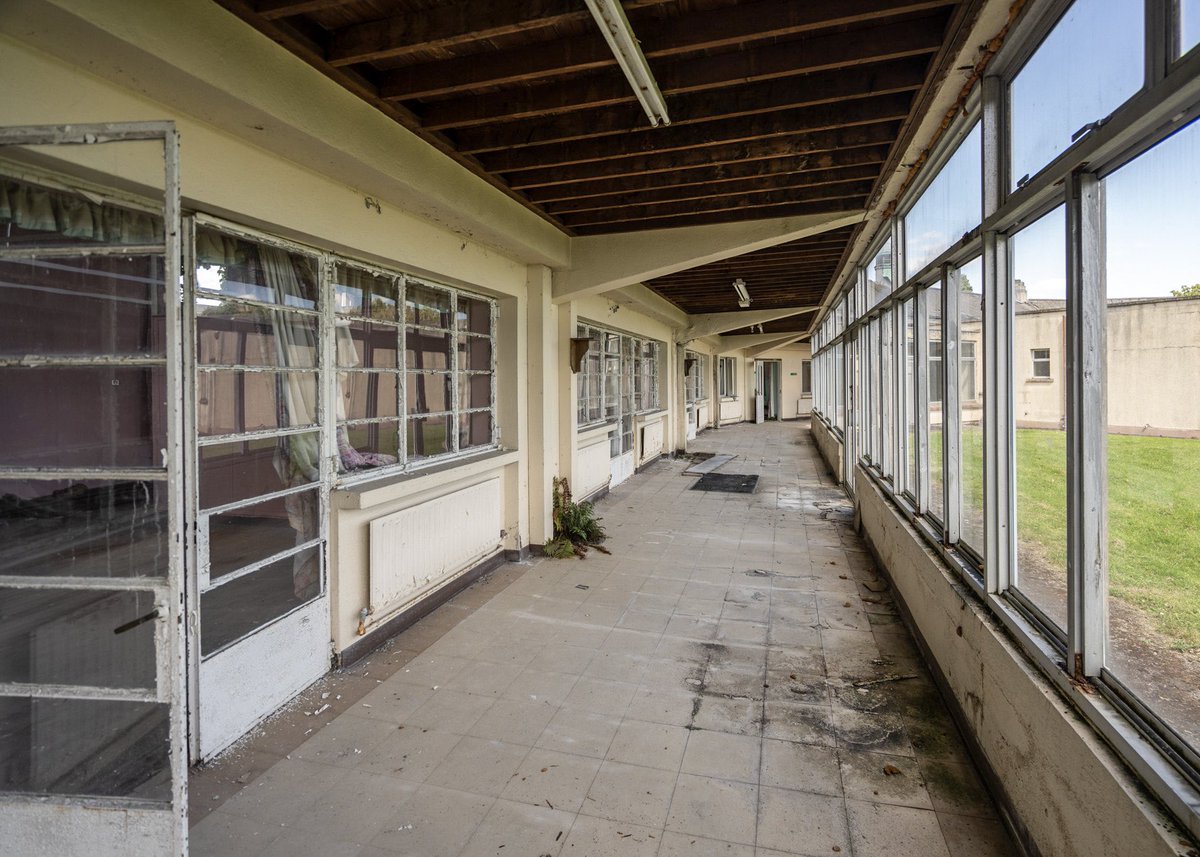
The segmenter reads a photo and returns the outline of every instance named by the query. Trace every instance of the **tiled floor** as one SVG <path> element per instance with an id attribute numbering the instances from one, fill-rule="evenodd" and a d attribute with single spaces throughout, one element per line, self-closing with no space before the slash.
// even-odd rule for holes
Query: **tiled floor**
<path id="1" fill-rule="evenodd" d="M 701 435 L 692 448 L 737 454 L 721 471 L 762 476 L 754 495 L 692 492 L 685 461 L 662 461 L 618 488 L 599 504 L 613 555 L 512 566 L 455 599 L 348 676 L 333 676 L 228 756 L 193 777 L 192 854 L 224 857 L 377 855 L 525 857 L 851 855 L 858 857 L 987 857 L 1014 853 L 959 737 L 850 520 L 848 504 L 824 471 L 804 426 L 789 423 L 731 427 Z M 323 694 L 338 705 L 320 717 L 304 716 Z"/>

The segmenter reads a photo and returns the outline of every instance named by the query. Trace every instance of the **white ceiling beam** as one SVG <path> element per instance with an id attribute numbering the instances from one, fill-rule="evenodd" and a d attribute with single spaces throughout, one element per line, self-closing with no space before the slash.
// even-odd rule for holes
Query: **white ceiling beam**
<path id="1" fill-rule="evenodd" d="M 644 282 L 651 279 L 861 222 L 864 212 L 812 215 L 591 236 L 571 238 L 569 267 L 554 272 L 553 301 L 559 303 Z"/>
<path id="2" fill-rule="evenodd" d="M 677 340 L 681 342 L 754 325 L 765 323 L 815 310 L 816 306 L 795 306 L 764 310 L 747 310 L 690 315 L 688 327 L 677 336 Z"/>

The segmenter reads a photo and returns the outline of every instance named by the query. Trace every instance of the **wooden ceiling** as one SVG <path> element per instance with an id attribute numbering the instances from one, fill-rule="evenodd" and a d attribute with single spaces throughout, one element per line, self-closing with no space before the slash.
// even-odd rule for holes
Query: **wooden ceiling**
<path id="1" fill-rule="evenodd" d="M 732 284 L 737 277 L 744 280 L 751 299 L 750 311 L 802 306 L 816 306 L 833 277 L 854 231 L 854 226 L 838 229 L 647 281 L 646 285 L 690 314 L 738 311 L 737 296 Z M 747 329 L 732 333 L 750 333 Z"/>
<path id="2" fill-rule="evenodd" d="M 892 169 L 915 116 L 980 0 L 621 0 L 667 103 L 672 125 L 652 129 L 583 0 L 213 0 L 572 236 L 588 235 L 864 209 Z M 849 229 L 662 279 L 650 285 L 689 312 L 729 310 L 734 276 L 748 281 L 755 307 L 817 303 L 851 237 Z"/>

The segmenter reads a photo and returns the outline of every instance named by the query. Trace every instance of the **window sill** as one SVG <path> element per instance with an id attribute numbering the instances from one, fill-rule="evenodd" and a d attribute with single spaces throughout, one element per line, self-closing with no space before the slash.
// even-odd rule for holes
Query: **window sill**
<path id="1" fill-rule="evenodd" d="M 1026 379 L 1025 383 L 1030 384 L 1051 384 L 1054 380 L 1053 378 L 1037 377 L 1031 377 Z"/>
<path id="2" fill-rule="evenodd" d="M 515 463 L 519 460 L 519 454 L 516 450 L 491 449 L 474 455 L 458 457 L 431 464 L 418 470 L 338 487 L 332 493 L 333 504 L 339 509 L 356 510 L 368 509 L 430 488 L 444 486 L 447 482 L 446 474 L 452 473 L 454 479 L 465 479 Z"/>

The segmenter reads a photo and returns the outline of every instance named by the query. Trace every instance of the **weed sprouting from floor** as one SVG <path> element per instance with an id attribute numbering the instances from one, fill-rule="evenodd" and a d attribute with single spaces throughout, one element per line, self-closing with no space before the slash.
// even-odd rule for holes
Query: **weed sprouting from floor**
<path id="1" fill-rule="evenodd" d="M 610 553 L 600 544 L 607 538 L 604 529 L 595 513 L 593 504 L 585 501 L 577 503 L 573 500 L 568 480 L 564 478 L 554 478 L 553 483 L 553 516 L 554 538 L 544 546 L 545 556 L 553 558 L 567 558 L 574 555 L 584 559 L 589 548 L 594 548 L 604 553 Z"/>

